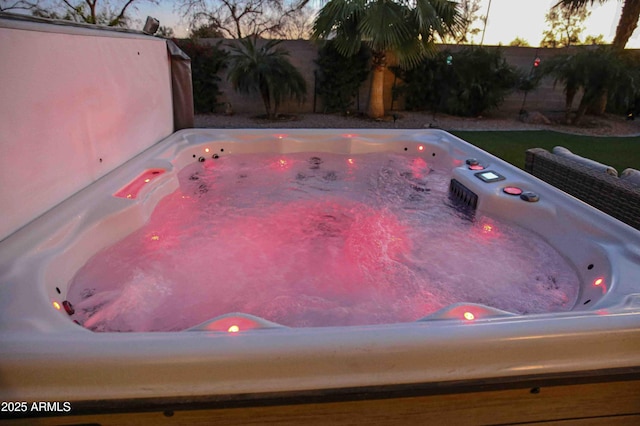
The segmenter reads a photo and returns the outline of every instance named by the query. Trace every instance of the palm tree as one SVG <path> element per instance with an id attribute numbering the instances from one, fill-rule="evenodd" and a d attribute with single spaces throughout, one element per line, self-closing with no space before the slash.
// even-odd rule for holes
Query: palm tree
<path id="1" fill-rule="evenodd" d="M 306 94 L 306 84 L 304 78 L 300 73 L 288 60 L 289 53 L 284 49 L 277 46 L 282 40 L 271 40 L 267 41 L 259 47 L 255 38 L 248 37 L 238 41 L 238 45 L 231 46 L 230 61 L 230 70 L 228 77 L 236 91 L 248 94 L 259 92 L 265 107 L 267 118 L 272 119 L 277 117 L 278 109 L 283 100 L 294 97 L 298 102 L 303 102 Z"/>
<path id="2" fill-rule="evenodd" d="M 585 80 L 583 69 L 579 66 L 578 61 L 574 60 L 574 55 L 558 55 L 551 58 L 544 63 L 542 67 L 542 73 L 546 75 L 550 75 L 555 78 L 554 85 L 558 83 L 564 84 L 565 88 L 565 123 L 571 124 L 571 111 L 575 97 L 580 89 L 583 85 Z"/>
<path id="3" fill-rule="evenodd" d="M 615 36 L 612 44 L 615 50 L 623 50 L 631 36 L 637 27 L 640 16 L 640 0 L 624 0 L 621 16 L 617 27 Z M 593 5 L 596 1 L 601 4 L 605 3 L 608 0 L 562 0 L 555 6 L 562 5 L 568 6 L 574 9 L 583 7 L 587 4 Z"/>
<path id="4" fill-rule="evenodd" d="M 336 50 L 344 56 L 352 56 L 358 52 L 362 42 L 367 43 L 372 51 L 372 72 L 370 96 L 367 112 L 370 117 L 379 118 L 384 116 L 384 102 L 383 97 L 384 77 L 389 51 L 394 54 L 402 68 L 409 68 L 416 65 L 425 57 L 435 53 L 434 34 L 444 37 L 448 34 L 455 33 L 461 24 L 456 2 L 447 0 L 329 0 L 319 12 L 314 23 L 313 38 L 318 39 L 334 38 Z"/>
<path id="5" fill-rule="evenodd" d="M 616 29 L 616 33 L 612 45 L 613 49 L 619 52 L 623 51 L 628 41 L 638 25 L 638 21 L 640 17 L 640 0 L 624 0 L 621 16 Z M 583 7 L 587 4 L 593 5 L 596 1 L 602 4 L 608 0 L 560 0 L 556 6 L 563 5 L 576 9 Z M 590 112 L 597 114 L 601 114 L 605 112 L 607 101 L 607 93 L 606 89 L 600 96 L 599 100 Z"/>
<path id="6" fill-rule="evenodd" d="M 557 82 L 565 84 L 566 102 L 565 116 L 568 123 L 574 96 L 582 89 L 583 94 L 576 114 L 572 122 L 576 124 L 580 123 L 587 109 L 599 103 L 601 98 L 609 93 L 616 94 L 624 93 L 628 96 L 637 92 L 638 76 L 637 67 L 632 64 L 631 59 L 626 57 L 607 46 L 603 46 L 597 49 L 587 49 L 583 48 L 570 55 L 561 55 L 550 59 L 543 67 L 543 73 L 554 76 Z"/>

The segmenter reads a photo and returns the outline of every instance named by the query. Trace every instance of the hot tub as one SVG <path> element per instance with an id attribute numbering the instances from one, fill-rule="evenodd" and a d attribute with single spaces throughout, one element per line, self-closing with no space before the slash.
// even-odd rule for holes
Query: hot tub
<path id="1" fill-rule="evenodd" d="M 325 400 L 334 401 L 339 395 L 362 399 L 421 389 L 431 392 L 474 387 L 582 377 L 637 378 L 640 359 L 640 237 L 637 231 L 450 134 L 437 130 L 179 130 L 0 242 L 0 393 L 3 401 L 68 401 L 77 413 L 114 401 L 130 410 L 138 404 L 157 409 L 250 405 Z M 178 175 L 185 167 L 225 157 L 252 153 L 276 154 L 321 153 L 344 155 L 346 160 L 369 153 L 390 153 L 417 159 L 447 172 L 449 199 L 472 224 L 480 217 L 514 225 L 544 241 L 567 264 L 579 283 L 575 294 L 562 311 L 527 313 L 493 307 L 491 301 L 459 300 L 411 320 L 373 321 L 342 325 L 291 326 L 248 312 L 219 312 L 206 320 L 175 331 L 96 332 L 85 328 L 68 296 L 74 275 L 96 254 L 145 226 L 160 202 L 179 188 Z M 471 240 L 462 247 L 480 259 L 489 259 L 493 252 Z M 484 232 L 492 232 L 492 226 L 480 224 Z M 180 307 L 168 305 L 169 315 Z M 417 195 L 426 190 L 415 186 Z"/>

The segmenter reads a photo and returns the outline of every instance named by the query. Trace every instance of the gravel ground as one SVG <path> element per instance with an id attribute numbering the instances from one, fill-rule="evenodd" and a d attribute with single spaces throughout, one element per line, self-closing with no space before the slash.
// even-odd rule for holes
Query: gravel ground
<path id="1" fill-rule="evenodd" d="M 567 133 L 600 136 L 640 136 L 640 120 L 630 121 L 618 116 L 592 117 L 587 117 L 584 124 L 580 126 L 572 126 L 561 124 L 530 124 L 521 122 L 516 115 L 498 114 L 490 116 L 474 118 L 466 118 L 456 117 L 439 114 L 434 118 L 431 113 L 407 112 L 396 112 L 396 120 L 391 117 L 378 121 L 361 116 L 334 114 L 307 113 L 276 120 L 268 120 L 249 114 L 238 114 L 230 115 L 218 114 L 196 115 L 195 120 L 195 127 L 212 128 L 398 128 L 413 129 L 434 127 L 449 130 L 550 130 Z"/>

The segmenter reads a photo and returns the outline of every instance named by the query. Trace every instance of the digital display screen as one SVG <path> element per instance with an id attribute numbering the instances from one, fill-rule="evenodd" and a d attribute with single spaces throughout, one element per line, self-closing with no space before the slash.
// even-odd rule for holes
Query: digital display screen
<path id="1" fill-rule="evenodd" d="M 500 176 L 492 172 L 485 172 L 487 173 L 483 173 L 482 176 L 485 179 L 490 180 L 494 180 L 499 178 Z"/>
<path id="2" fill-rule="evenodd" d="M 503 180 L 505 179 L 505 177 L 493 171 L 485 171 L 476 173 L 474 175 L 485 182 L 493 182 Z"/>

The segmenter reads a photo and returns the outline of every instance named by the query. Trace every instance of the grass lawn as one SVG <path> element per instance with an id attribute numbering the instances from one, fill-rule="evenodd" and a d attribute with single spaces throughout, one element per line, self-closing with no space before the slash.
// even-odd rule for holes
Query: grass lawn
<path id="1" fill-rule="evenodd" d="M 525 151 L 530 148 L 543 148 L 550 151 L 555 146 L 563 146 L 576 154 L 611 166 L 617 169 L 619 173 L 626 168 L 630 167 L 640 170 L 640 137 L 595 137 L 576 135 L 571 135 L 549 131 L 451 131 L 451 133 L 513 164 L 522 169 L 524 169 Z"/>

